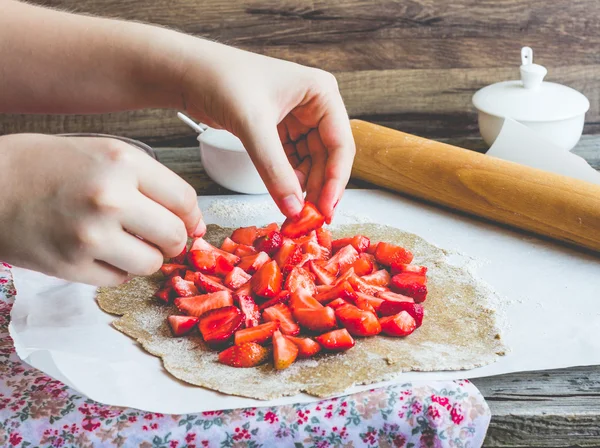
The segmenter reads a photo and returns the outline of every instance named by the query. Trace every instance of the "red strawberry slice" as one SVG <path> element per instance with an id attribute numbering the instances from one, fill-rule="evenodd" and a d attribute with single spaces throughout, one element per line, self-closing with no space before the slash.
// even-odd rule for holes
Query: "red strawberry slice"
<path id="1" fill-rule="evenodd" d="M 293 240 L 289 239 L 285 239 L 282 244 L 281 248 L 277 252 L 274 257 L 277 263 L 282 269 L 287 265 L 295 265 L 300 259 L 302 255 L 301 246 L 296 244 Z"/>
<path id="2" fill-rule="evenodd" d="M 191 250 L 188 254 L 188 261 L 191 267 L 197 271 L 200 271 L 206 273 L 213 273 L 216 265 L 217 255 L 214 251 L 196 250 Z"/>
<path id="3" fill-rule="evenodd" d="M 336 310 L 336 309 L 341 306 L 350 303 L 345 300 L 341 298 L 337 298 L 326 305 Z"/>
<path id="4" fill-rule="evenodd" d="M 238 246 L 238 244 L 228 237 L 226 237 L 223 242 L 221 246 L 221 250 L 233 254 Z"/>
<path id="5" fill-rule="evenodd" d="M 332 249 L 332 237 L 331 232 L 327 229 L 321 228 L 316 229 L 316 234 L 319 245 L 320 245 L 326 249 L 331 253 Z"/>
<path id="6" fill-rule="evenodd" d="M 209 293 L 220 291 L 227 291 L 231 292 L 228 288 L 221 283 L 219 278 L 214 277 L 204 274 L 200 272 L 196 272 L 195 275 L 194 283 L 199 290 Z"/>
<path id="7" fill-rule="evenodd" d="M 261 324 L 254 327 L 242 329 L 235 332 L 234 341 L 235 345 L 240 345 L 247 342 L 254 342 L 259 344 L 263 344 L 268 341 L 270 341 L 274 333 L 279 327 L 279 322 L 275 321 Z"/>
<path id="8" fill-rule="evenodd" d="M 257 238 L 267 235 L 270 233 L 274 231 L 278 231 L 279 233 L 279 226 L 277 223 L 273 222 L 261 228 L 257 228 Z"/>
<path id="9" fill-rule="evenodd" d="M 257 305 L 254 300 L 251 294 L 246 294 L 242 288 L 235 293 L 234 298 L 236 303 L 239 307 L 244 317 L 244 323 L 246 327 L 250 328 L 258 325 L 260 321 L 260 312 Z"/>
<path id="10" fill-rule="evenodd" d="M 404 311 L 392 316 L 382 317 L 380 321 L 383 333 L 390 336 L 399 337 L 409 336 L 417 327 L 415 320 L 408 312 Z"/>
<path id="11" fill-rule="evenodd" d="M 223 284 L 222 278 L 215 275 L 206 274 L 202 274 L 204 277 L 212 281 L 221 285 Z M 195 280 L 197 276 L 195 274 L 194 278 Z"/>
<path id="12" fill-rule="evenodd" d="M 175 291 L 175 292 L 178 297 L 189 297 L 194 296 L 200 294 L 194 283 L 185 280 L 179 276 L 175 276 L 170 279 L 170 284 Z"/>
<path id="13" fill-rule="evenodd" d="M 413 254 L 406 249 L 399 246 L 388 243 L 383 242 L 379 242 L 376 248 L 375 255 L 378 262 L 386 266 L 390 266 L 394 263 L 404 263 L 409 264 L 413 259 Z"/>
<path id="14" fill-rule="evenodd" d="M 219 362 L 232 367 L 241 368 L 246 368 L 255 367 L 267 361 L 269 356 L 269 350 L 260 345 L 252 342 L 248 342 L 241 345 L 235 345 L 225 350 L 219 354 Z"/>
<path id="15" fill-rule="evenodd" d="M 359 254 L 356 250 L 352 245 L 348 245 L 339 250 L 325 265 L 325 269 L 331 270 L 339 267 L 339 272 L 344 272 L 350 267 L 354 264 L 359 257 Z"/>
<path id="16" fill-rule="evenodd" d="M 376 315 L 377 314 L 375 309 L 368 300 L 358 297 L 355 302 L 354 305 L 361 310 L 371 312 Z"/>
<path id="17" fill-rule="evenodd" d="M 235 243 L 242 244 L 248 246 L 252 246 L 254 242 L 257 237 L 257 226 L 251 226 L 249 227 L 243 227 L 237 229 L 232 233 L 231 238 Z"/>
<path id="18" fill-rule="evenodd" d="M 337 327 L 335 312 L 331 307 L 323 307 L 321 308 L 297 308 L 293 309 L 293 315 L 298 324 L 309 330 L 317 332 L 322 332 L 330 330 Z"/>
<path id="19" fill-rule="evenodd" d="M 155 297 L 166 303 L 170 303 L 174 292 L 173 288 L 170 286 L 166 286 L 162 288 L 155 292 L 154 297 Z"/>
<path id="20" fill-rule="evenodd" d="M 353 267 L 351 267 L 345 271 L 341 276 L 337 278 L 334 284 L 334 286 L 340 285 L 341 284 L 347 281 L 353 276 L 355 275 L 355 272 Z"/>
<path id="21" fill-rule="evenodd" d="M 381 286 L 386 287 L 390 285 L 391 277 L 388 271 L 383 269 L 371 274 L 362 276 L 362 280 L 367 283 L 374 286 Z"/>
<path id="22" fill-rule="evenodd" d="M 236 256 L 225 251 L 217 248 L 213 246 L 202 238 L 196 238 L 194 241 L 190 250 L 195 250 L 212 251 L 217 253 L 215 254 L 225 257 L 231 264 L 236 265 L 239 263 L 240 259 Z"/>
<path id="23" fill-rule="evenodd" d="M 182 265 L 185 264 L 187 257 L 187 249 L 188 248 L 184 247 L 181 253 L 175 257 L 172 258 L 171 262 L 174 264 L 178 264 Z"/>
<path id="24" fill-rule="evenodd" d="M 332 285 L 336 280 L 335 276 L 319 265 L 313 260 L 309 262 L 309 266 L 316 279 L 318 284 L 327 285 Z"/>
<path id="25" fill-rule="evenodd" d="M 272 339 L 273 343 L 273 349 L 274 365 L 275 369 L 280 370 L 288 368 L 297 358 L 299 351 L 297 345 L 283 335 L 280 331 L 276 330 L 273 335 Z"/>
<path id="26" fill-rule="evenodd" d="M 278 321 L 280 326 L 280 331 L 287 335 L 295 336 L 300 332 L 300 328 L 295 322 L 290 308 L 284 304 L 281 303 L 265 309 L 263 312 L 263 319 L 266 321 Z"/>
<path id="27" fill-rule="evenodd" d="M 230 289 L 234 290 L 238 289 L 245 284 L 251 279 L 251 275 L 247 274 L 245 271 L 238 267 L 234 267 L 225 277 L 224 281 L 224 285 Z"/>
<path id="28" fill-rule="evenodd" d="M 260 252 L 254 255 L 250 255 L 242 258 L 240 264 L 237 266 L 252 275 L 262 268 L 262 266 L 270 261 L 270 257 L 264 252 Z"/>
<path id="29" fill-rule="evenodd" d="M 383 299 L 359 292 L 356 292 L 357 299 L 356 300 L 356 306 L 362 309 L 368 309 L 367 305 L 373 308 L 374 311 L 378 311 L 385 299 Z"/>
<path id="30" fill-rule="evenodd" d="M 326 260 L 330 258 L 330 251 L 325 248 L 321 246 L 315 241 L 310 241 L 303 244 L 302 247 L 303 252 L 307 255 L 310 255 L 312 259 L 317 260 Z"/>
<path id="31" fill-rule="evenodd" d="M 292 310 L 306 308 L 319 309 L 323 308 L 323 305 L 305 291 L 301 291 L 298 293 L 290 294 L 289 306 Z"/>
<path id="32" fill-rule="evenodd" d="M 193 283 L 195 280 L 195 271 L 190 270 L 186 270 L 184 280 L 189 281 Z"/>
<path id="33" fill-rule="evenodd" d="M 307 234 L 323 226 L 325 222 L 325 218 L 313 204 L 309 202 L 305 202 L 304 206 L 298 217 L 293 220 L 289 218 L 285 220 L 281 228 L 281 233 L 285 236 L 291 238 L 297 238 Z"/>
<path id="34" fill-rule="evenodd" d="M 316 288 L 312 274 L 305 269 L 300 267 L 294 267 L 289 274 L 285 283 L 285 289 L 289 291 L 291 295 L 298 294 L 306 294 L 312 296 L 316 294 Z"/>
<path id="35" fill-rule="evenodd" d="M 242 258 L 254 255 L 255 255 L 259 252 L 252 246 L 250 246 L 239 244 L 236 249 L 235 248 L 234 254 L 239 257 Z"/>
<path id="36" fill-rule="evenodd" d="M 198 324 L 199 320 L 197 317 L 187 316 L 172 315 L 168 317 L 168 322 L 171 327 L 172 331 L 175 336 L 182 336 L 188 333 Z"/>
<path id="37" fill-rule="evenodd" d="M 328 291 L 320 293 L 314 296 L 317 301 L 321 303 L 326 303 L 335 299 L 340 298 L 347 299 L 351 301 L 355 301 L 356 297 L 355 291 L 351 285 L 348 281 L 345 281 L 340 284 L 335 286 Z"/>
<path id="38" fill-rule="evenodd" d="M 392 262 L 391 268 L 392 274 L 409 273 L 413 273 L 422 275 L 426 275 L 428 268 L 424 266 L 413 265 L 404 263 Z"/>
<path id="39" fill-rule="evenodd" d="M 221 256 L 217 256 L 215 268 L 214 270 L 214 274 L 218 276 L 224 277 L 232 271 L 234 267 L 227 259 Z"/>
<path id="40" fill-rule="evenodd" d="M 221 347 L 226 344 L 231 340 L 235 333 L 242 325 L 243 316 L 238 308 L 234 306 L 225 306 L 207 312 L 201 317 L 198 325 L 203 338 L 208 345 L 213 348 L 217 347 Z"/>
<path id="41" fill-rule="evenodd" d="M 369 254 L 362 253 L 356 261 L 352 266 L 352 267 L 357 275 L 362 276 L 370 274 L 373 272 L 374 265 L 373 260 Z"/>
<path id="42" fill-rule="evenodd" d="M 285 336 L 298 347 L 298 358 L 303 359 L 309 358 L 315 355 L 321 351 L 321 346 L 317 342 L 310 338 L 305 338 L 289 336 Z"/>
<path id="43" fill-rule="evenodd" d="M 162 273 L 166 276 L 183 276 L 181 275 L 186 273 L 184 272 L 187 270 L 187 266 L 182 264 L 163 264 L 160 269 Z"/>
<path id="44" fill-rule="evenodd" d="M 351 284 L 352 288 L 356 291 L 362 292 L 366 294 L 372 295 L 376 295 L 378 293 L 387 291 L 387 288 L 380 286 L 372 285 L 366 282 L 360 277 L 354 275 L 347 281 Z"/>
<path id="45" fill-rule="evenodd" d="M 374 243 L 372 241 L 366 251 L 368 254 L 375 256 L 377 245 L 380 243 Z"/>
<path id="46" fill-rule="evenodd" d="M 340 322 L 348 331 L 352 336 L 373 336 L 380 333 L 382 329 L 377 317 L 373 312 L 362 310 L 351 304 L 347 304 L 339 307 L 335 310 L 335 315 Z"/>
<path id="47" fill-rule="evenodd" d="M 401 294 L 414 298 L 415 302 L 419 303 L 425 301 L 427 295 L 426 276 L 419 274 L 407 272 L 393 276 L 391 281 L 393 290 Z"/>
<path id="48" fill-rule="evenodd" d="M 348 245 L 352 245 L 359 253 L 365 252 L 369 248 L 370 244 L 370 240 L 367 236 L 357 235 L 350 238 L 344 238 L 332 241 L 332 252 L 335 253 L 344 247 Z"/>
<path id="49" fill-rule="evenodd" d="M 379 314 L 382 316 L 390 316 L 395 315 L 403 311 L 408 312 L 415 320 L 417 328 L 421 326 L 424 314 L 424 309 L 422 305 L 417 303 L 409 302 L 388 301 L 384 301 L 379 309 Z"/>
<path id="50" fill-rule="evenodd" d="M 218 292 L 190 297 L 179 297 L 175 299 L 174 303 L 180 311 L 190 316 L 200 317 L 205 313 L 212 310 L 233 305 L 233 298 L 231 293 L 227 291 L 220 291 Z"/>
<path id="51" fill-rule="evenodd" d="M 302 246 L 306 243 L 311 242 L 319 243 L 318 242 L 316 231 L 315 229 L 307 234 L 298 238 L 294 238 L 294 242 Z"/>
<path id="52" fill-rule="evenodd" d="M 377 297 L 381 299 L 389 301 L 408 302 L 414 303 L 416 301 L 412 298 L 401 294 L 394 293 L 390 291 L 384 291 L 386 292 L 381 292 L 377 294 Z"/>
<path id="53" fill-rule="evenodd" d="M 261 251 L 266 253 L 270 256 L 272 256 L 279 250 L 283 243 L 283 237 L 281 233 L 277 231 L 273 231 L 268 234 L 260 237 L 255 240 L 254 245 L 257 251 Z"/>
<path id="54" fill-rule="evenodd" d="M 262 297 L 267 297 L 271 298 L 277 296 L 281 290 L 282 282 L 282 275 L 277 263 L 273 260 L 263 265 L 254 275 L 251 280 L 252 289 L 255 294 Z"/>
<path id="55" fill-rule="evenodd" d="M 344 328 L 342 329 L 334 330 L 316 337 L 316 341 L 325 349 L 331 351 L 344 351 L 349 349 L 353 347 L 355 343 L 352 337 L 348 331 Z"/>
<path id="56" fill-rule="evenodd" d="M 263 311 L 267 308 L 271 307 L 280 303 L 285 304 L 289 302 L 290 297 L 290 293 L 286 290 L 282 290 L 276 297 L 274 297 L 259 305 L 259 310 Z"/>

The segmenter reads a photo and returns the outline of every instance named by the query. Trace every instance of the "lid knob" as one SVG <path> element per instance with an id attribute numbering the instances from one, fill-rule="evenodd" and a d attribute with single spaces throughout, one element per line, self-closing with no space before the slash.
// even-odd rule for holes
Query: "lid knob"
<path id="1" fill-rule="evenodd" d="M 529 47 L 522 47 L 521 54 L 522 64 L 520 67 L 521 79 L 525 88 L 528 89 L 537 89 L 542 84 L 543 80 L 547 73 L 547 69 L 540 65 L 533 63 L 533 50 Z"/>

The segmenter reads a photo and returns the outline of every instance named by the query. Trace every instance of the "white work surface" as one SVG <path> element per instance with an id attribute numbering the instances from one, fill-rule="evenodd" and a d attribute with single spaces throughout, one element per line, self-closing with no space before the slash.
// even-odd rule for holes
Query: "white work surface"
<path id="1" fill-rule="evenodd" d="M 514 372 L 600 364 L 600 257 L 588 254 L 398 196 L 390 193 L 368 190 L 348 190 L 339 206 L 334 225 L 357 222 L 367 217 L 373 222 L 397 227 L 417 234 L 440 247 L 466 255 L 456 259 L 474 258 L 477 274 L 504 298 L 499 308 L 508 325 L 501 325 L 502 335 L 511 351 L 494 364 L 468 371 L 440 372 L 408 372 L 399 376 L 396 382 L 470 378 Z M 16 268 L 15 282 L 18 293 L 10 328 L 19 356 L 30 364 L 100 402 L 157 412 L 178 414 L 211 410 L 315 401 L 316 397 L 301 395 L 267 402 L 228 396 L 185 384 L 173 378 L 162 368 L 160 360 L 143 351 L 133 340 L 108 325 L 115 317 L 102 313 L 93 300 L 93 288 L 69 283 Z M 281 216 L 264 196 L 200 197 L 206 221 L 224 226 L 259 225 L 282 220 Z M 240 223 L 240 217 L 228 216 L 210 203 L 233 199 L 264 205 L 260 213 L 255 213 L 250 222 Z M 353 392 L 382 385 L 387 383 L 352 388 Z"/>

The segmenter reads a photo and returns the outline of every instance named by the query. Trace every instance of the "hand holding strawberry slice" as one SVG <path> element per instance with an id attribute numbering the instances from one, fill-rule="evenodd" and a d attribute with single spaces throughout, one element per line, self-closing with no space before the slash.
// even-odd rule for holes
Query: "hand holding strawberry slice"
<path id="1" fill-rule="evenodd" d="M 304 206 L 298 217 L 294 220 L 288 218 L 283 224 L 281 228 L 281 233 L 288 238 L 297 238 L 307 234 L 314 230 L 322 227 L 325 222 L 325 218 L 313 204 L 306 201 Z"/>

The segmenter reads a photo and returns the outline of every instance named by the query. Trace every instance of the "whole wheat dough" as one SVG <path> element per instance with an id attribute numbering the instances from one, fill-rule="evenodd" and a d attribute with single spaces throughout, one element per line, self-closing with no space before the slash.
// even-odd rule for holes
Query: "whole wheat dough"
<path id="1" fill-rule="evenodd" d="M 390 227 L 371 224 L 342 226 L 332 232 L 335 238 L 363 234 L 375 241 L 387 241 L 410 249 L 415 255 L 415 263 L 428 266 L 428 297 L 424 303 L 425 315 L 422 326 L 407 338 L 394 338 L 381 335 L 369 338 L 357 338 L 355 347 L 346 352 L 338 354 L 321 354 L 312 359 L 296 361 L 288 370 L 277 371 L 269 364 L 247 369 L 234 368 L 218 363 L 217 354 L 206 347 L 199 335 L 180 338 L 173 337 L 167 322 L 167 316 L 178 312 L 174 306 L 161 305 L 152 297 L 159 285 L 161 274 L 148 277 L 138 277 L 119 287 L 98 289 L 97 299 L 101 308 L 107 312 L 121 316 L 113 322 L 115 328 L 135 339 L 151 354 L 161 357 L 166 370 L 180 380 L 228 394 L 266 400 L 305 392 L 322 398 L 341 393 L 353 385 L 367 384 L 390 379 L 404 371 L 434 371 L 471 369 L 494 362 L 507 351 L 497 331 L 494 311 L 488 307 L 489 289 L 479 282 L 467 271 L 445 262 L 446 252 L 415 235 Z M 233 230 L 210 225 L 205 239 L 218 246 Z"/>

